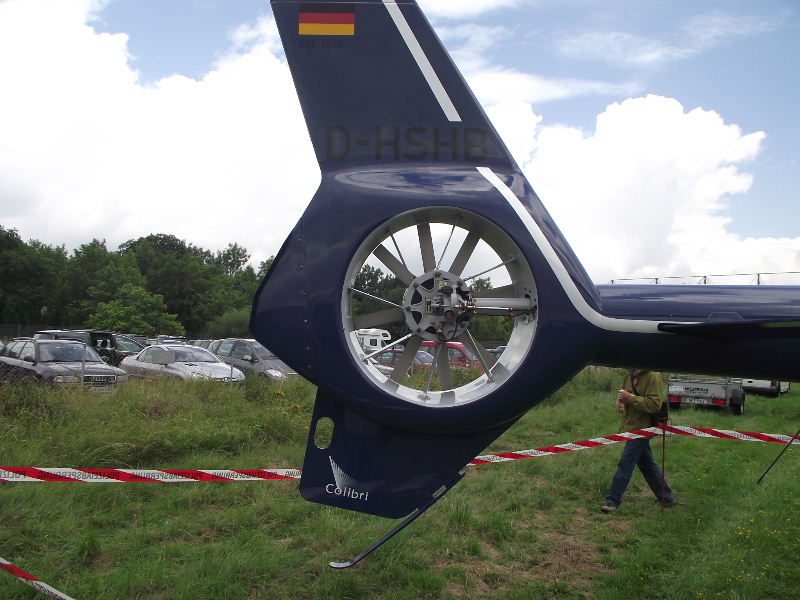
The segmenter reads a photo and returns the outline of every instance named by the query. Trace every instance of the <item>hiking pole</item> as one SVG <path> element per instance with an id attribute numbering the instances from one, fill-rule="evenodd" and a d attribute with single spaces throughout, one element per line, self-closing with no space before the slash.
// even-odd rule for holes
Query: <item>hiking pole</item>
<path id="1" fill-rule="evenodd" d="M 791 444 L 796 440 L 800 439 L 800 428 L 797 433 L 794 435 L 792 440 L 790 440 L 770 465 L 758 480 L 756 484 L 760 484 L 767 474 L 771 469 L 777 462 L 786 451 Z"/>
<path id="2" fill-rule="evenodd" d="M 662 511 L 665 509 L 663 502 L 666 486 L 666 429 L 667 419 L 662 419 L 659 423 L 662 428 L 662 466 L 661 473 L 662 471 L 661 484 L 661 496 L 662 502 L 660 502 Z"/>

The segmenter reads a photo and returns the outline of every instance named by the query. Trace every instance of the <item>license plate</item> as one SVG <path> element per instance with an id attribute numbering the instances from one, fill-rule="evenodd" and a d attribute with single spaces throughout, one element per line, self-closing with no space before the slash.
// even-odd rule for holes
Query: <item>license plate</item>
<path id="1" fill-rule="evenodd" d="M 688 397 L 684 397 L 680 400 L 682 404 L 711 404 L 710 399 L 704 398 Z"/>

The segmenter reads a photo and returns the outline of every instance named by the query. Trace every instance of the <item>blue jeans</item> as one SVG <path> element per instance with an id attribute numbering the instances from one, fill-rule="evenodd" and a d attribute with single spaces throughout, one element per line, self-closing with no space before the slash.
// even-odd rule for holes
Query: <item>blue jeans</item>
<path id="1" fill-rule="evenodd" d="M 663 477 L 660 469 L 653 457 L 649 438 L 640 438 L 625 443 L 616 473 L 612 479 L 611 490 L 606 499 L 608 503 L 618 506 L 622 503 L 622 497 L 630 481 L 635 467 L 638 466 L 650 488 L 658 500 L 672 504 L 674 500 L 671 488 Z"/>

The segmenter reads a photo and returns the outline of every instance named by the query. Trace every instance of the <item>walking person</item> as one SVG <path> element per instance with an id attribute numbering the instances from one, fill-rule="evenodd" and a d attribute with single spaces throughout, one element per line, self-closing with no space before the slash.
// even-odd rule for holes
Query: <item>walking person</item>
<path id="1" fill-rule="evenodd" d="M 653 456 L 649 437 L 632 440 L 624 444 L 624 448 L 605 503 L 600 509 L 605 513 L 611 513 L 621 505 L 623 496 L 633 474 L 634 469 L 638 466 L 654 495 L 658 504 L 665 507 L 672 507 L 675 503 L 672 491 Z M 618 392 L 615 406 L 622 416 L 620 431 L 624 432 L 651 427 L 651 415 L 659 412 L 665 399 L 663 382 L 660 373 L 636 368 L 626 374 L 622 387 Z"/>

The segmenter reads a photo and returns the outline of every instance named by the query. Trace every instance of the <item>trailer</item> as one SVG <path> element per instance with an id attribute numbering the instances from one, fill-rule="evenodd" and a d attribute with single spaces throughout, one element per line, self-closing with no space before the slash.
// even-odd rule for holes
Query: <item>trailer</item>
<path id="1" fill-rule="evenodd" d="M 735 415 L 742 415 L 744 411 L 745 397 L 741 378 L 718 377 L 698 375 L 678 374 L 670 374 L 668 378 L 668 401 L 671 409 L 689 405 L 717 407 L 723 408 L 728 406 Z"/>
<path id="2" fill-rule="evenodd" d="M 361 347 L 371 351 L 379 350 L 381 348 L 391 339 L 391 334 L 385 329 L 365 328 L 356 330 L 356 335 Z"/>

